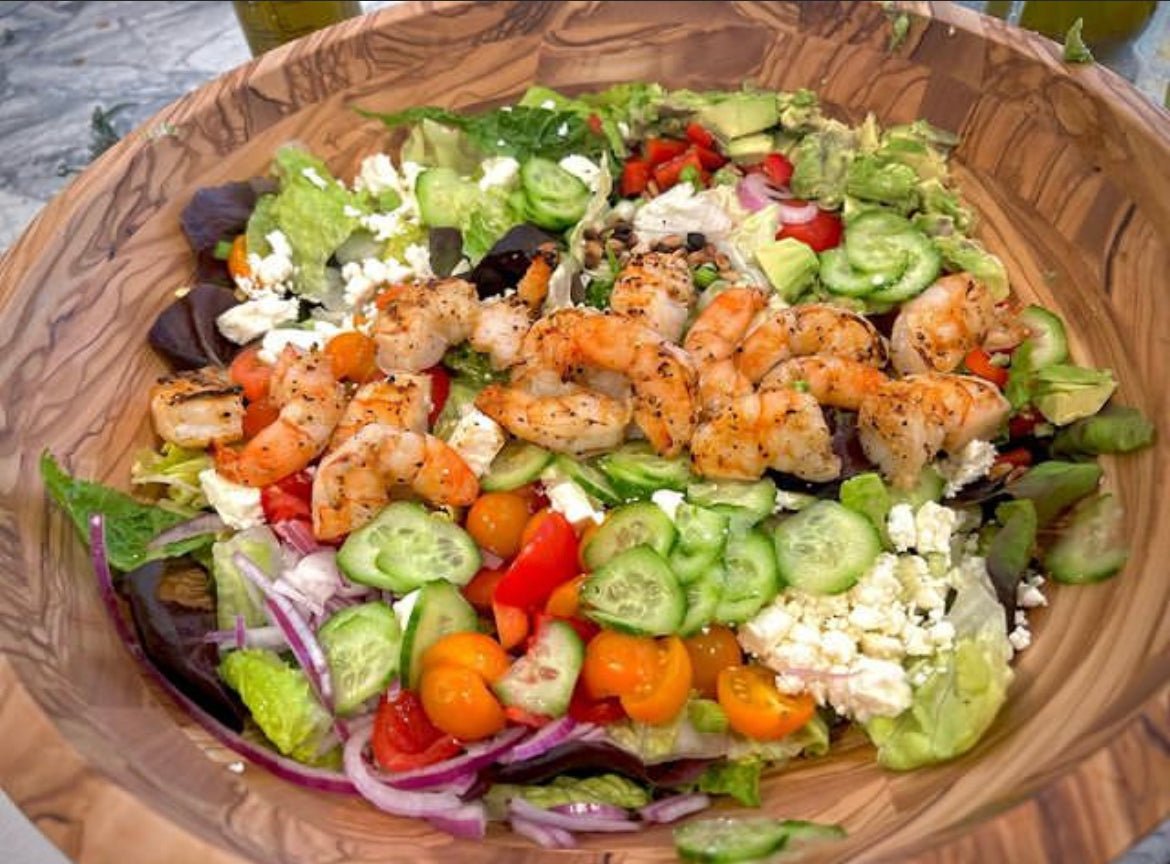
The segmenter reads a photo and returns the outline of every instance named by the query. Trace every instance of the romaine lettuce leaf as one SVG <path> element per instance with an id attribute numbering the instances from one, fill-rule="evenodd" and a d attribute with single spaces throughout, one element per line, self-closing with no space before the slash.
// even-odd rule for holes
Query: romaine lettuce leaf
<path id="1" fill-rule="evenodd" d="M 507 808 L 507 802 L 514 797 L 519 797 L 536 806 L 545 809 L 571 803 L 590 803 L 605 804 L 634 810 L 651 802 L 650 793 L 634 781 L 618 774 L 603 774 L 583 779 L 560 775 L 545 785 L 494 784 L 483 799 L 490 816 L 503 818 Z"/>
<path id="2" fill-rule="evenodd" d="M 722 761 L 709 766 L 699 780 L 697 790 L 711 794 L 729 795 L 745 806 L 759 807 L 761 803 L 759 785 L 763 764 L 760 760 L 750 759 L 735 761 Z"/>
<path id="3" fill-rule="evenodd" d="M 159 485 L 164 487 L 166 497 L 158 506 L 189 516 L 207 507 L 208 503 L 198 477 L 200 472 L 214 466 L 210 457 L 205 451 L 184 448 L 166 441 L 158 451 L 143 451 L 133 464 L 131 470 L 131 483 L 137 485 Z"/>
<path id="4" fill-rule="evenodd" d="M 274 651 L 247 649 L 230 652 L 220 664 L 219 673 L 228 686 L 237 691 L 257 725 L 280 752 L 298 761 L 309 764 L 320 764 L 328 756 L 332 719 L 313 695 L 310 684 L 303 671 L 286 664 Z"/>
<path id="5" fill-rule="evenodd" d="M 216 542 L 212 548 L 213 570 L 216 586 L 217 627 L 228 630 L 234 627 L 236 614 L 243 615 L 247 627 L 265 626 L 268 622 L 259 590 L 239 571 L 232 558 L 237 551 L 244 554 L 272 580 L 278 576 L 281 563 L 279 541 L 267 526 L 258 526 L 240 532 L 225 540 Z"/>

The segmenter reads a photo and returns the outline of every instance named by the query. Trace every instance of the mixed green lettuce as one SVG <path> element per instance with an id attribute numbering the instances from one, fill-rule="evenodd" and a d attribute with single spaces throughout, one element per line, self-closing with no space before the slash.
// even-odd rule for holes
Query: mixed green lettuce
<path id="1" fill-rule="evenodd" d="M 199 473 L 213 467 L 212 459 L 206 451 L 183 448 L 170 442 L 164 442 L 159 450 L 142 452 L 131 467 L 131 483 L 135 485 L 162 486 L 166 496 L 158 502 L 160 507 L 172 509 L 181 514 L 191 515 L 209 506 L 199 480 Z"/>

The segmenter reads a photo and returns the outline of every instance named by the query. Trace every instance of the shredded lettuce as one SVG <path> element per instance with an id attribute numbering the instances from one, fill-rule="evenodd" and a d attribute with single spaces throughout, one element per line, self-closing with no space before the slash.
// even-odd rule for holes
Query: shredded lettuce
<path id="1" fill-rule="evenodd" d="M 143 451 L 131 467 L 131 482 L 135 485 L 158 485 L 164 487 L 166 497 L 159 501 L 159 506 L 189 516 L 207 507 L 208 502 L 198 478 L 199 473 L 214 466 L 210 457 L 205 451 L 184 448 L 166 441 L 158 451 Z"/>
<path id="2" fill-rule="evenodd" d="M 213 570 L 216 586 L 217 627 L 226 630 L 233 628 L 236 614 L 243 615 L 247 627 L 265 626 L 268 622 L 259 591 L 239 570 L 232 559 L 236 551 L 244 554 L 272 580 L 279 575 L 281 564 L 279 541 L 267 526 L 258 526 L 238 533 L 227 539 L 216 543 L 212 548 Z"/>
<path id="3" fill-rule="evenodd" d="M 605 804 L 634 810 L 649 803 L 651 799 L 649 792 L 633 780 L 617 774 L 603 774 L 597 776 L 582 778 L 558 776 L 545 785 L 494 784 L 484 796 L 483 800 L 492 818 L 504 818 L 509 800 L 519 797 L 536 806 L 544 809 L 572 803 L 590 803 Z"/>

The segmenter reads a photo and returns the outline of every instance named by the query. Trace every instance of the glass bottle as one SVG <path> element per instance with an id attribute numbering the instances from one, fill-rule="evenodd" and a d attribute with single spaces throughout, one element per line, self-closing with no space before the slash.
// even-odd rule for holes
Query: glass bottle
<path id="1" fill-rule="evenodd" d="M 363 9 L 359 0 L 235 0 L 233 6 L 253 56 L 258 56 L 280 45 L 341 21 L 360 15 Z"/>

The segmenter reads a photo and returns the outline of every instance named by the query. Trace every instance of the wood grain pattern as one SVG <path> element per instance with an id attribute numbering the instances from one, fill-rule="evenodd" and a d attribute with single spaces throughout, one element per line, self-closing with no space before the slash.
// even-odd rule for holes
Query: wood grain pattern
<path id="1" fill-rule="evenodd" d="M 841 115 L 856 119 L 872 109 L 884 123 L 923 117 L 962 134 L 957 174 L 982 219 L 982 236 L 1005 260 L 1019 293 L 1057 307 L 1068 318 L 1078 358 L 1115 368 L 1124 398 L 1170 429 L 1163 379 L 1170 310 L 1161 285 L 1170 266 L 1170 121 L 1113 74 L 1099 68 L 1065 68 L 1053 43 L 945 4 L 916 4 L 909 39 L 896 54 L 887 53 L 888 20 L 876 3 L 415 3 L 358 19 L 265 56 L 176 103 L 98 161 L 44 211 L 0 265 L 0 564 L 7 599 L 0 609 L 0 769 L 8 793 L 61 848 L 80 861 L 126 860 L 225 861 L 544 860 L 544 853 L 496 828 L 485 845 L 455 842 L 414 822 L 379 815 L 360 801 L 303 792 L 252 767 L 240 777 L 223 768 L 231 759 L 141 678 L 104 619 L 73 529 L 43 499 L 34 464 L 47 446 L 79 473 L 123 485 L 134 451 L 150 440 L 143 396 L 162 366 L 143 345 L 146 327 L 193 270 L 176 218 L 195 188 L 261 173 L 278 144 L 297 138 L 325 156 L 341 175 L 386 141 L 383 130 L 348 110 L 354 104 L 385 110 L 421 103 L 467 106 L 505 102 L 533 81 L 574 90 L 630 79 L 657 79 L 670 86 L 732 87 L 748 76 L 775 88 L 814 87 Z M 1170 811 L 1170 582 L 1163 576 L 1170 538 L 1166 488 L 1169 444 L 1107 467 L 1127 510 L 1136 555 L 1114 584 L 1057 592 L 1039 621 L 1037 643 L 1022 656 L 1010 703 L 985 743 L 955 764 L 903 776 L 881 772 L 861 740 L 851 739 L 830 759 L 804 764 L 767 781 L 767 809 L 779 815 L 844 822 L 851 838 L 821 857 L 919 861 L 1106 861 Z M 666 829 L 623 840 L 595 839 L 560 860 L 665 861 L 673 858 Z"/>

